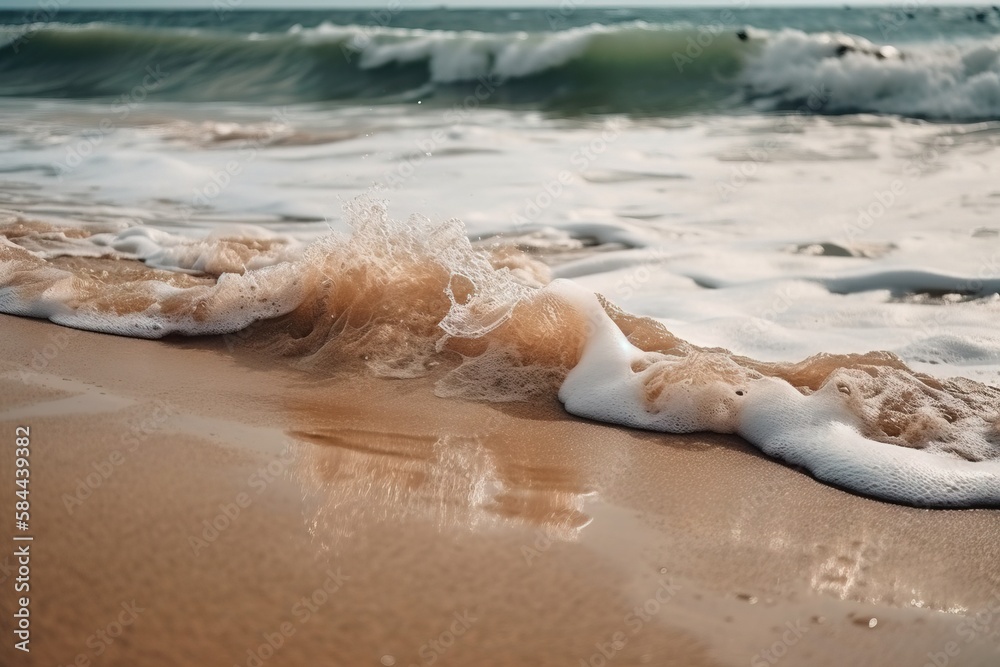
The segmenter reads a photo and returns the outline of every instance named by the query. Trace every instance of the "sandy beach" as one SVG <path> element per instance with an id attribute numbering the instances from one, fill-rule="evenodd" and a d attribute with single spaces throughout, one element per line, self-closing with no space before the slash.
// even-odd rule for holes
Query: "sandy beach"
<path id="1" fill-rule="evenodd" d="M 1000 7 L 818 3 L 586 3 L 579 0 L 374 1 L 9 0 L 0 11 L 0 513 L 0 667 L 998 667 L 1000 651 Z"/>
<path id="2" fill-rule="evenodd" d="M 737 438 L 710 435 L 666 436 L 593 423 L 566 415 L 557 403 L 496 405 L 436 398 L 429 381 L 305 375 L 279 361 L 262 361 L 230 337 L 147 341 L 83 332 L 1 315 L 3 373 L 0 379 L 0 422 L 12 449 L 16 426 L 31 428 L 30 654 L 13 650 L 9 629 L 0 651 L 3 665 L 592 665 L 925 665 L 990 665 L 1000 659 L 1000 512 L 920 510 L 846 494 L 761 454 Z M 13 489 L 13 455 L 2 457 L 4 488 Z M 15 611 L 9 589 L 1 598 L 6 629 Z M 4 548 L 5 589 L 15 574 L 10 548 Z"/>

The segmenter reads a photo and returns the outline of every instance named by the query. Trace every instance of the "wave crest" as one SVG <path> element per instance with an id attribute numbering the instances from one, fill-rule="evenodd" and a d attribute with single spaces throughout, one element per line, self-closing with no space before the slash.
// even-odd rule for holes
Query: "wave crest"
<path id="1" fill-rule="evenodd" d="M 130 93 L 141 81 L 145 65 L 166 73 L 149 95 L 164 100 L 233 100 L 273 104 L 324 101 L 392 103 L 420 100 L 426 104 L 455 105 L 475 94 L 477 104 L 524 106 L 568 113 L 591 112 L 661 114 L 746 108 L 792 110 L 815 114 L 882 113 L 931 119 L 976 120 L 1000 118 L 1000 40 L 993 36 L 954 44 L 913 43 L 900 50 L 841 33 L 807 33 L 789 29 L 773 32 L 729 25 L 693 26 L 633 22 L 611 26 L 595 25 L 552 32 L 497 33 L 331 25 L 276 33 L 246 35 L 187 29 L 126 28 L 107 24 L 36 26 L 24 37 L 22 27 L 7 27 L 0 43 L 0 96 L 110 97 Z"/>

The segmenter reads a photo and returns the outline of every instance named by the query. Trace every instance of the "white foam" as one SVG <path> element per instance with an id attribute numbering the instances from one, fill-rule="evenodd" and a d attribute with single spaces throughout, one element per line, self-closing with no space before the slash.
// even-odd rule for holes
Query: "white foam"
<path id="1" fill-rule="evenodd" d="M 772 34 L 758 54 L 748 60 L 741 77 L 754 94 L 793 102 L 825 99 L 817 108 L 829 112 L 863 111 L 949 119 L 996 118 L 1000 113 L 1000 39 L 963 45 L 923 45 L 906 49 L 901 57 L 875 58 L 878 47 L 865 40 L 841 35 L 813 34 L 787 29 Z M 837 56 L 837 49 L 847 45 L 856 50 Z"/>
<path id="2" fill-rule="evenodd" d="M 861 436 L 842 412 L 836 411 L 832 385 L 826 391 L 804 396 L 782 380 L 762 379 L 749 389 L 738 429 L 738 433 L 767 454 L 807 469 L 819 479 L 847 489 L 885 500 L 921 506 L 944 507 L 962 507 L 1000 504 L 1000 460 L 970 461 L 947 457 L 935 453 L 873 441 Z"/>
<path id="3" fill-rule="evenodd" d="M 563 65 L 583 54 L 594 35 L 607 32 L 609 28 L 597 25 L 551 33 L 487 33 L 471 31 L 432 31 L 383 27 L 377 28 L 323 24 L 317 28 L 301 31 L 305 39 L 312 41 L 327 39 L 342 41 L 351 48 L 360 52 L 360 66 L 364 69 L 374 69 L 387 65 L 428 61 L 432 81 L 436 83 L 451 83 L 474 80 L 490 75 L 502 78 L 530 76 Z"/>
<path id="4" fill-rule="evenodd" d="M 141 260 L 148 266 L 167 270 L 218 275 L 225 273 L 240 273 L 292 260 L 300 255 L 304 244 L 290 236 L 275 233 L 255 225 L 227 225 L 213 230 L 202 239 L 194 239 L 186 235 L 171 234 L 154 228 L 140 226 L 132 227 L 114 235 L 103 235 L 94 242 L 109 247 L 132 258 Z"/>
<path id="5" fill-rule="evenodd" d="M 215 282 L 182 286 L 174 285 L 151 273 L 139 278 L 127 275 L 110 284 L 91 280 L 88 274 L 79 275 L 50 265 L 40 258 L 46 253 L 25 251 L 5 238 L 0 239 L 8 254 L 0 265 L 0 312 L 48 319 L 56 323 L 79 329 L 140 338 L 159 338 L 170 334 L 205 335 L 234 333 L 257 321 L 288 313 L 302 300 L 302 269 L 298 262 L 284 262 L 238 273 L 222 272 Z M 171 239 L 169 234 L 140 228 L 140 233 L 126 234 L 125 238 L 137 241 L 130 248 L 159 258 L 162 248 L 154 239 Z M 30 276 L 25 294 L 22 287 L 10 285 L 14 276 Z M 211 248 L 211 242 L 203 242 L 205 248 Z"/>
<path id="6" fill-rule="evenodd" d="M 821 480 L 877 498 L 921 506 L 950 507 L 1000 504 L 1000 460 L 969 461 L 950 457 L 932 449 L 925 451 L 870 440 L 858 433 L 859 421 L 845 408 L 842 395 L 834 381 L 806 396 L 781 379 L 757 376 L 735 383 L 726 379 L 725 370 L 704 383 L 685 379 L 672 383 L 652 402 L 645 397 L 651 374 L 671 373 L 671 368 L 691 363 L 690 358 L 663 356 L 639 371 L 633 370 L 635 362 L 651 361 L 651 355 L 632 346 L 606 313 L 594 295 L 567 281 L 559 280 L 546 288 L 584 312 L 591 332 L 579 363 L 568 373 L 558 395 L 568 411 L 579 416 L 640 428 L 676 433 L 707 431 L 739 434 L 767 454 L 806 468 Z"/>
<path id="7" fill-rule="evenodd" d="M 66 294 L 54 293 L 34 304 L 28 315 L 47 318 L 56 323 L 85 330 L 142 338 L 160 338 L 170 334 L 193 335 L 211 335 L 235 333 L 258 321 L 275 317 L 292 311 L 301 301 L 301 285 L 298 266 L 292 264 L 283 264 L 242 274 L 223 274 L 214 286 L 183 288 L 174 288 L 152 281 L 142 287 L 156 298 L 151 306 L 142 312 L 110 314 L 92 307 L 79 307 L 65 313 Z M 172 296 L 186 303 L 179 311 L 165 311 L 162 306 L 165 300 Z M 144 290 L 139 288 L 136 295 L 141 296 Z M 65 311 L 56 314 L 56 308 Z"/>

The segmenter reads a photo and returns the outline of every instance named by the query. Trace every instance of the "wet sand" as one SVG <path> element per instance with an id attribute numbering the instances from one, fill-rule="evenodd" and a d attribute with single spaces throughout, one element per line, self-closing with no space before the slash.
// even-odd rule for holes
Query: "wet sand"
<path id="1" fill-rule="evenodd" d="M 13 512 L 14 428 L 31 426 L 31 654 L 14 651 L 10 624 L 15 605 L 10 534 L 0 560 L 3 665 L 507 665 L 855 665 L 1000 665 L 1000 510 L 923 510 L 883 503 L 840 491 L 760 454 L 740 439 L 710 435 L 666 436 L 596 424 L 569 416 L 556 403 L 500 405 L 437 399 L 430 380 L 390 380 L 347 376 L 318 380 L 280 361 L 258 359 L 236 337 L 148 341 L 81 332 L 0 315 L 0 430 L 8 441 L 0 458 L 4 512 Z"/>

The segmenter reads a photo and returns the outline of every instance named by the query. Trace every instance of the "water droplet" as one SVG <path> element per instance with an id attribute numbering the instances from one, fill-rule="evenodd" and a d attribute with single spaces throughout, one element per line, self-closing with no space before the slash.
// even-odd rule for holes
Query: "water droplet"
<path id="1" fill-rule="evenodd" d="M 395 658 L 391 655 L 383 655 L 380 660 L 381 664 L 387 667 L 391 667 L 396 664 Z"/>

